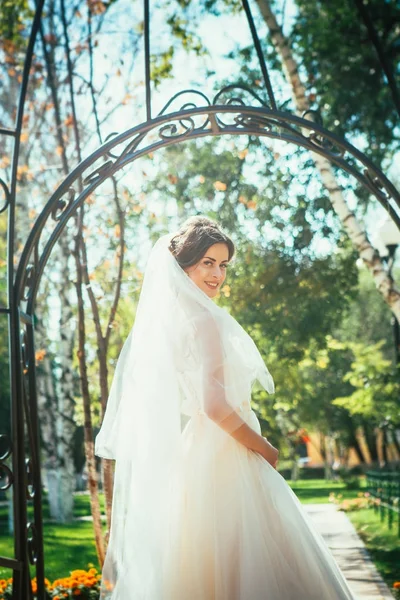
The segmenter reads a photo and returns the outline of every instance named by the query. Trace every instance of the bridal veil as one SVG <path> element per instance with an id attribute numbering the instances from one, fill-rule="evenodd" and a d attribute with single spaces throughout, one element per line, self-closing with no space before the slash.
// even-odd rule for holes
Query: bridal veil
<path id="1" fill-rule="evenodd" d="M 119 356 L 101 429 L 95 440 L 95 452 L 97 456 L 116 460 L 111 528 L 107 553 L 103 571 L 101 599 L 124 600 L 163 600 L 162 582 L 163 551 L 172 533 L 169 529 L 169 516 L 179 478 L 182 453 L 181 436 L 181 414 L 192 416 L 199 411 L 212 418 L 217 412 L 227 417 L 245 398 L 249 398 L 256 379 L 271 394 L 274 390 L 273 380 L 253 340 L 227 311 L 216 304 L 196 285 L 179 265 L 169 248 L 173 234 L 167 234 L 157 239 L 148 259 L 134 324 Z"/>

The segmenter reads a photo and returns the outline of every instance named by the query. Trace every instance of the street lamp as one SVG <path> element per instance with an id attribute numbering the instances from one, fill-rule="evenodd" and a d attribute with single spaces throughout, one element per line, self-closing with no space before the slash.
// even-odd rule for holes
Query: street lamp
<path id="1" fill-rule="evenodd" d="M 377 241 L 379 245 L 379 254 L 387 266 L 387 272 L 392 283 L 394 282 L 392 272 L 394 264 L 396 251 L 400 243 L 400 231 L 392 219 L 388 215 L 377 228 Z M 393 327 L 396 363 L 399 368 L 400 366 L 400 329 L 399 322 L 394 314 L 391 320 Z"/>

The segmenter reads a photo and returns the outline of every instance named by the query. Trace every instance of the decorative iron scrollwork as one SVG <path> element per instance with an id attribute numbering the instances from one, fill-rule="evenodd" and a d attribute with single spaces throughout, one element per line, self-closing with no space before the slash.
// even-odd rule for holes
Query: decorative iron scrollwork
<path id="1" fill-rule="evenodd" d="M 249 94 L 252 99 L 256 100 L 257 105 L 261 107 L 266 107 L 267 105 L 259 95 L 253 90 L 249 87 L 243 84 L 232 84 L 222 87 L 214 97 L 211 103 L 213 105 L 221 104 L 225 105 L 229 105 L 248 106 L 248 104 L 243 98 L 243 93 Z M 228 96 L 224 101 L 223 96 L 230 94 L 230 93 L 234 93 L 236 95 Z"/>
<path id="2" fill-rule="evenodd" d="M 32 500 L 35 496 L 35 491 L 34 480 L 33 466 L 32 459 L 30 458 L 26 458 L 25 461 L 26 484 L 26 490 L 27 498 Z"/>
<path id="3" fill-rule="evenodd" d="M 13 482 L 13 474 L 10 468 L 5 464 L 1 462 L 0 463 L 0 491 L 6 491 L 12 486 Z"/>
<path id="4" fill-rule="evenodd" d="M 382 182 L 376 174 L 373 174 L 369 168 L 364 169 L 364 174 L 367 179 L 371 185 L 374 189 L 377 196 L 379 195 L 383 200 L 389 200 L 390 196 Z"/>
<path id="5" fill-rule="evenodd" d="M 51 215 L 54 221 L 59 221 L 62 215 L 65 211 L 72 203 L 74 200 L 76 195 L 76 191 L 71 187 L 65 192 L 65 194 L 58 199 L 55 205 L 52 210 Z M 66 200 L 63 198 L 68 194 L 68 199 Z"/>
<path id="6" fill-rule="evenodd" d="M 5 491 L 11 487 L 13 483 L 13 474 L 9 466 L 3 462 L 11 455 L 12 451 L 12 443 L 10 437 L 6 434 L 0 434 L 0 490 Z"/>
<path id="7" fill-rule="evenodd" d="M 24 372 L 28 371 L 29 367 L 29 359 L 28 344 L 28 340 L 27 333 L 25 329 L 21 329 L 20 334 L 20 339 L 21 355 L 22 363 L 24 368 Z"/>
<path id="8" fill-rule="evenodd" d="M 36 273 L 35 266 L 32 264 L 28 264 L 26 268 L 25 272 L 24 291 L 22 299 L 25 300 L 29 300 L 35 280 L 35 271 Z"/>
<path id="9" fill-rule="evenodd" d="M 187 96 L 187 97 L 191 96 L 198 97 L 205 101 L 205 106 L 209 106 L 211 105 L 210 101 L 206 95 L 202 92 L 198 90 L 190 89 L 185 89 L 172 96 L 164 106 L 158 114 L 158 116 L 163 116 L 166 112 L 179 97 L 180 100 L 182 96 Z M 179 109 L 183 111 L 183 106 L 187 107 L 190 103 L 194 107 L 200 106 L 194 102 L 187 101 L 185 104 L 180 104 Z"/>
<path id="10" fill-rule="evenodd" d="M 116 136 L 118 136 L 118 132 L 110 132 L 112 133 L 108 134 L 104 141 L 104 143 L 108 142 L 111 139 Z M 105 156 L 107 156 L 112 159 L 117 159 L 118 157 L 118 155 L 114 154 L 110 151 L 106 152 Z"/>
<path id="11" fill-rule="evenodd" d="M 267 117 L 255 115 L 248 115 L 240 113 L 239 115 L 235 116 L 234 121 L 238 127 L 251 128 L 255 127 L 258 129 L 266 131 L 271 131 L 276 124 L 272 120 Z"/>
<path id="12" fill-rule="evenodd" d="M 183 129 L 183 131 L 179 131 L 177 125 L 174 123 L 170 123 L 161 127 L 158 132 L 160 138 L 165 140 L 182 138 L 188 136 L 195 128 L 195 124 L 193 119 L 189 117 L 180 117 L 179 122 Z"/>
<path id="13" fill-rule="evenodd" d="M 99 180 L 103 180 L 111 170 L 111 168 L 114 164 L 113 160 L 108 160 L 85 177 L 83 181 L 84 185 L 92 184 Z"/>
<path id="14" fill-rule="evenodd" d="M 0 178 L 0 187 L 2 188 L 4 196 L 4 202 L 2 206 L 0 208 L 0 214 L 5 211 L 8 207 L 10 202 L 10 192 L 8 187 L 4 180 Z"/>
<path id="15" fill-rule="evenodd" d="M 35 565 L 38 559 L 38 548 L 36 527 L 34 523 L 28 522 L 26 527 L 27 539 L 27 543 L 28 555 L 30 564 Z"/>
<path id="16" fill-rule="evenodd" d="M 11 455 L 12 451 L 12 442 L 10 438 L 7 434 L 0 434 L 0 461 L 4 461 L 5 460 Z"/>

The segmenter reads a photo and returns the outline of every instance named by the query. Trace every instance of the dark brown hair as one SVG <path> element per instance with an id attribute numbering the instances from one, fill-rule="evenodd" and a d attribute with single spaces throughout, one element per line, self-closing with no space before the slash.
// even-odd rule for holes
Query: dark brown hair
<path id="1" fill-rule="evenodd" d="M 169 249 L 176 259 L 178 263 L 183 269 L 191 266 L 197 263 L 203 257 L 210 246 L 217 243 L 225 243 L 228 248 L 229 261 L 233 256 L 235 251 L 235 247 L 233 242 L 230 238 L 221 228 L 216 222 L 207 217 L 201 216 L 194 216 L 187 219 L 172 238 L 170 244 Z"/>

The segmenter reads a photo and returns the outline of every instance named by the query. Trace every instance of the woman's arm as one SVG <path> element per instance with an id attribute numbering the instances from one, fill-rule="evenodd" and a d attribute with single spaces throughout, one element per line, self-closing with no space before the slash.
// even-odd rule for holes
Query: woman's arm
<path id="1" fill-rule="evenodd" d="M 226 358 L 223 350 L 219 328 L 212 315 L 208 312 L 204 312 L 198 322 L 196 341 L 200 352 L 199 357 L 200 367 L 202 374 L 202 384 L 203 391 L 201 395 L 202 408 L 209 418 L 239 442 L 249 449 L 259 453 L 275 468 L 278 458 L 278 450 L 271 445 L 266 439 L 255 431 L 244 421 L 227 400 L 227 391 L 229 384 L 225 380 Z M 231 381 L 229 385 L 235 385 Z"/>
<path id="2" fill-rule="evenodd" d="M 223 410 L 221 403 L 218 407 L 206 412 L 209 417 L 220 427 L 228 433 L 235 439 L 249 449 L 259 453 L 275 468 L 278 460 L 279 451 L 264 437 L 260 435 L 249 426 L 240 416 L 236 411 L 232 411 L 232 407 L 227 405 Z"/>

